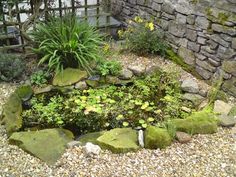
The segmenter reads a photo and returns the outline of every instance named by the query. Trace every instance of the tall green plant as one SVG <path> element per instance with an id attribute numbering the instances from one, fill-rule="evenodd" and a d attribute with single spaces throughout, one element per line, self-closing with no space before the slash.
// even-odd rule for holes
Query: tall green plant
<path id="1" fill-rule="evenodd" d="M 91 61 L 98 60 L 101 58 L 100 52 L 100 48 L 103 42 L 102 39 L 102 35 L 94 28 L 88 25 L 88 23 L 78 20 L 74 15 L 68 14 L 61 18 L 53 17 L 46 23 L 39 23 L 36 28 L 32 35 L 36 44 L 34 51 L 42 56 L 39 62 L 39 64 L 45 63 L 48 64 L 49 69 L 54 70 L 57 72 L 61 71 L 67 67 L 76 67 L 84 69 L 91 73 L 92 70 L 90 66 Z"/>

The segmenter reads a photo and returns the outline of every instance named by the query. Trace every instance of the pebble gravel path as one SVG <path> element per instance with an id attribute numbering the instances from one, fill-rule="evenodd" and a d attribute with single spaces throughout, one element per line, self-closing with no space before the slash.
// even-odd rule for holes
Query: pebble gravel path
<path id="1" fill-rule="evenodd" d="M 81 177 L 151 177 L 236 177 L 236 127 L 229 129 L 225 129 L 219 128 L 219 132 L 212 135 L 195 135 L 190 143 L 184 144 L 174 143 L 169 147 L 164 150 L 148 150 L 144 149 L 135 153 L 119 154 L 113 154 L 107 151 L 103 151 L 99 156 L 86 156 L 81 147 L 75 147 L 67 150 L 61 159 L 53 166 L 48 166 L 43 162 L 18 148 L 18 147 L 7 144 L 7 137 L 3 126 L 0 126 L 0 177 Z M 14 90 L 15 86 L 11 84 L 0 84 L 0 109 L 1 111 L 1 106 L 12 91 Z"/>

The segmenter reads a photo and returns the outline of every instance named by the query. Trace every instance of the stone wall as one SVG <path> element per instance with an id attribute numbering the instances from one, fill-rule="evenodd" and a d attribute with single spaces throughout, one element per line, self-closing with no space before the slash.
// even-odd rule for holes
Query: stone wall
<path id="1" fill-rule="evenodd" d="M 138 15 L 148 19 L 154 19 L 155 24 L 165 33 L 168 40 L 176 53 L 183 58 L 186 63 L 195 67 L 196 71 L 206 80 L 209 80 L 223 73 L 224 79 L 223 89 L 228 92 L 236 96 L 236 0 L 118 0 L 120 1 L 112 0 L 112 8 L 114 13 L 123 20 L 130 19 Z"/>

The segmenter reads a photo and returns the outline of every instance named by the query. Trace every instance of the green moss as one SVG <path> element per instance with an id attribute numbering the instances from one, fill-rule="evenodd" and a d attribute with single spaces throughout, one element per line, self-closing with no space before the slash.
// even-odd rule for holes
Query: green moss
<path id="1" fill-rule="evenodd" d="M 218 15 L 218 20 L 220 23 L 221 24 L 225 24 L 226 21 L 228 21 L 230 15 L 226 13 L 220 12 Z"/>
<path id="2" fill-rule="evenodd" d="M 80 136 L 77 140 L 81 142 L 83 144 L 81 145 L 85 145 L 87 142 L 90 142 L 94 144 L 98 144 L 97 139 L 98 138 L 104 134 L 104 131 L 100 132 L 96 132 L 90 133 Z"/>
<path id="3" fill-rule="evenodd" d="M 33 90 L 32 90 L 31 86 L 27 85 L 23 85 L 25 86 L 22 86 L 16 89 L 15 93 L 18 94 L 18 95 L 21 99 L 22 101 L 26 101 L 30 99 L 33 94 Z"/>
<path id="4" fill-rule="evenodd" d="M 185 63 L 183 58 L 178 55 L 171 49 L 167 49 L 166 51 L 167 55 L 167 58 L 174 62 L 175 63 L 179 65 L 186 71 L 194 75 L 195 77 L 200 78 L 202 77 L 196 72 L 194 67 L 189 65 Z"/>
<path id="5" fill-rule="evenodd" d="M 162 128 L 158 128 L 153 126 L 149 126 L 145 131 L 145 139 L 144 137 L 145 144 L 145 148 L 151 149 L 164 148 L 170 145 L 172 141 L 172 139 L 167 130 Z"/>
<path id="6" fill-rule="evenodd" d="M 217 132 L 217 128 L 218 120 L 214 114 L 206 110 L 202 110 L 204 111 L 196 112 L 194 113 L 187 118 L 185 119 L 173 119 L 172 122 L 175 126 L 177 131 L 182 131 L 191 134 L 211 134 Z"/>

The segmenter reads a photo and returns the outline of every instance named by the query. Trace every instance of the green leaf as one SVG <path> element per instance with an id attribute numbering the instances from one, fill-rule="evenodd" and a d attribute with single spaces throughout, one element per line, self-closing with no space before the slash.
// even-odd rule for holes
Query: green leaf
<path id="1" fill-rule="evenodd" d="M 145 122 L 145 120 L 141 119 L 139 121 L 140 124 L 144 124 Z"/>
<path id="2" fill-rule="evenodd" d="M 127 122 L 123 122 L 123 126 L 125 127 L 129 126 L 129 123 Z"/>

